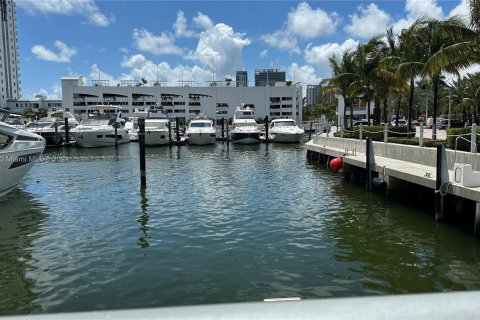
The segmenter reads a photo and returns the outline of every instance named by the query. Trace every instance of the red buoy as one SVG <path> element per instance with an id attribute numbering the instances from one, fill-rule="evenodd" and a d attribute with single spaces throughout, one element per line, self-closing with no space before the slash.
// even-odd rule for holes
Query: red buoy
<path id="1" fill-rule="evenodd" d="M 331 160 L 329 166 L 331 170 L 335 171 L 339 171 L 343 166 L 343 162 L 342 158 L 335 158 Z"/>

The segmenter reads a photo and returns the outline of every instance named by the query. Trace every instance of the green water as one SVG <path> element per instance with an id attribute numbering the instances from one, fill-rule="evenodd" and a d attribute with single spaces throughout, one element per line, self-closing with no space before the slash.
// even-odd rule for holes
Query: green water
<path id="1" fill-rule="evenodd" d="M 77 311 L 261 301 L 265 298 L 298 297 L 305 299 L 463 290 L 477 290 L 480 286 L 480 246 L 471 233 L 448 224 L 436 224 L 432 215 L 375 193 L 367 193 L 362 186 L 344 180 L 341 175 L 307 162 L 305 145 L 274 145 L 238 146 L 219 143 L 209 147 L 164 147 L 147 149 L 147 190 L 140 190 L 138 144 L 131 143 L 118 148 L 47 150 L 44 163 L 36 163 L 17 191 L 0 200 L 0 315 Z"/>

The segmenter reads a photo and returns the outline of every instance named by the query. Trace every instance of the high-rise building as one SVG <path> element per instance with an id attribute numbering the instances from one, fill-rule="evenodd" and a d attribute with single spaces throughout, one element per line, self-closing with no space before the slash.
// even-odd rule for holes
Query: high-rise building
<path id="1" fill-rule="evenodd" d="M 248 85 L 248 78 L 247 71 L 236 71 L 236 86 L 239 87 L 247 87 Z"/>
<path id="2" fill-rule="evenodd" d="M 265 85 L 274 86 L 278 82 L 285 82 L 285 73 L 284 71 L 280 71 L 277 69 L 256 69 L 255 72 L 255 86 L 267 86 Z"/>
<path id="3" fill-rule="evenodd" d="M 7 99 L 18 99 L 20 96 L 20 86 L 18 64 L 18 50 L 16 24 L 16 5 L 14 0 L 0 0 L 0 8 L 1 18 L 0 29 L 2 36 L 0 43 L 0 107 L 5 107 Z"/>
<path id="4" fill-rule="evenodd" d="M 315 105 L 318 100 L 320 91 L 320 85 L 307 85 L 306 94 L 306 104 L 307 106 L 311 106 Z"/>

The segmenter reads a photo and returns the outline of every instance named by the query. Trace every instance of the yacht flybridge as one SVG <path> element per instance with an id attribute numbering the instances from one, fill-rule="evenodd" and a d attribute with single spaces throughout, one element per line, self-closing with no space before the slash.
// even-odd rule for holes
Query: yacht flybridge
<path id="1" fill-rule="evenodd" d="M 118 144 L 121 144 L 130 142 L 130 137 L 127 130 L 124 126 L 125 122 L 121 117 L 121 109 L 119 106 L 107 105 L 98 105 L 90 107 L 89 115 L 81 121 L 79 125 L 71 130 L 71 133 L 79 147 L 96 147 L 115 146 L 115 126 L 117 126 L 117 140 Z"/>
<path id="2" fill-rule="evenodd" d="M 233 121 L 233 125 L 232 129 L 230 133 L 230 138 L 233 143 L 242 144 L 255 144 L 260 143 L 260 136 L 261 132 L 254 118 L 254 111 L 249 108 L 243 105 L 237 108 L 234 114 Z"/>
<path id="3" fill-rule="evenodd" d="M 7 194 L 15 188 L 32 167 L 37 160 L 42 154 L 45 148 L 45 139 L 39 135 L 4 123 L 6 122 L 10 112 L 0 109 L 0 197 Z"/>

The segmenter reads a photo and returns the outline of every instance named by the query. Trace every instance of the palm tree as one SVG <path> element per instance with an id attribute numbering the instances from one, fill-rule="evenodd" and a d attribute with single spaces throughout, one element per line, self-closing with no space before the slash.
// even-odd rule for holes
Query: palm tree
<path id="1" fill-rule="evenodd" d="M 448 59 L 449 55 L 444 49 L 460 43 L 465 43 L 468 39 L 472 39 L 475 34 L 475 32 L 464 25 L 463 21 L 458 17 L 453 17 L 446 20 L 424 19 L 418 26 L 417 35 L 419 38 L 419 43 L 423 44 L 426 55 L 426 61 L 422 73 L 432 81 L 433 89 L 433 123 L 432 138 L 436 140 L 436 119 L 438 107 L 439 92 L 439 88 L 442 72 L 445 71 L 452 74 L 458 74 L 458 69 L 468 63 L 467 61 L 459 61 L 456 59 Z"/>
<path id="2" fill-rule="evenodd" d="M 327 87 L 330 88 L 332 93 L 334 92 L 337 94 L 342 95 L 344 103 L 344 116 L 343 123 L 346 124 L 347 115 L 346 114 L 347 108 L 350 108 L 350 126 L 353 127 L 353 101 L 354 93 L 351 88 L 352 78 L 341 75 L 353 74 L 355 70 L 355 65 L 353 59 L 353 53 L 348 50 L 343 53 L 341 60 L 339 60 L 335 55 L 329 58 L 330 65 L 332 69 L 333 75 L 329 81 Z"/>

